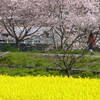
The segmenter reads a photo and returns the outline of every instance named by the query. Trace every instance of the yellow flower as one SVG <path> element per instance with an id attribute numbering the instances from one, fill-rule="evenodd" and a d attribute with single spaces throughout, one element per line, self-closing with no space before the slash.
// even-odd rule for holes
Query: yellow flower
<path id="1" fill-rule="evenodd" d="M 18 77 L 5 76 L 0 75 L 0 100 L 99 100 L 100 98 L 100 80 L 98 79 L 92 79 L 84 78 L 86 79 L 78 78 L 78 79 L 70 77 L 71 78 L 65 77 L 53 76 L 49 77 L 43 76 L 35 76 Z"/>

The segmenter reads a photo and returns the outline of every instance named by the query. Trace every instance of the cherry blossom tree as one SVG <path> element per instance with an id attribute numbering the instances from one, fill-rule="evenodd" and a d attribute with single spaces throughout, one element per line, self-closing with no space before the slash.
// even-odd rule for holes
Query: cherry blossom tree
<path id="1" fill-rule="evenodd" d="M 66 55 L 65 52 L 69 50 L 72 50 L 73 46 L 76 42 L 77 39 L 80 38 L 87 38 L 91 31 L 97 30 L 99 29 L 100 21 L 98 16 L 100 13 L 99 7 L 100 5 L 100 1 L 98 0 L 44 0 L 45 3 L 44 4 L 44 12 L 49 14 L 44 14 L 49 16 L 46 16 L 45 24 L 51 27 L 52 32 L 48 32 L 53 38 L 54 40 L 54 36 L 59 38 L 55 38 L 54 42 L 54 46 L 55 44 L 59 44 L 60 50 L 63 50 L 63 56 L 59 56 L 59 54 L 57 54 L 56 58 L 57 61 L 54 62 L 56 65 L 63 69 L 65 69 L 68 75 L 69 76 L 70 76 L 70 72 L 72 68 L 76 63 L 78 61 L 84 56 L 84 53 L 80 54 L 77 58 L 75 55 Z M 59 60 L 61 62 L 58 64 Z M 86 39 L 84 40 L 86 43 Z M 45 16 L 44 17 L 45 19 Z M 62 67 L 63 66 L 65 67 Z"/>
<path id="2" fill-rule="evenodd" d="M 38 6 L 39 2 L 36 2 L 36 0 L 31 1 L 33 2 L 31 5 L 31 2 L 27 0 L 23 1 L 24 0 L 0 0 L 0 20 L 1 26 L 3 26 L 7 32 L 11 37 L 15 39 L 17 49 L 18 47 L 19 49 L 19 46 L 20 42 L 21 42 L 28 39 L 36 33 L 41 27 L 40 21 L 41 22 L 40 18 L 39 18 L 41 13 L 40 12 L 40 7 Z M 36 28 L 33 32 L 32 29 L 34 27 Z"/>
<path id="3" fill-rule="evenodd" d="M 69 45 L 65 43 L 68 43 L 69 40 L 72 35 L 76 35 L 78 39 L 82 34 L 84 36 L 89 34 L 90 32 L 91 31 L 98 27 L 98 24 L 97 19 L 98 19 L 97 15 L 99 14 L 98 4 L 99 3 L 95 1 L 97 0 L 74 0 L 76 1 L 70 0 L 48 0 L 48 2 L 46 6 L 47 9 L 48 7 L 48 11 L 50 16 L 48 17 L 49 21 L 48 19 L 49 24 L 51 24 L 50 26 L 54 27 L 52 28 L 59 37 L 60 39 L 60 48 L 62 48 L 67 45 Z"/>

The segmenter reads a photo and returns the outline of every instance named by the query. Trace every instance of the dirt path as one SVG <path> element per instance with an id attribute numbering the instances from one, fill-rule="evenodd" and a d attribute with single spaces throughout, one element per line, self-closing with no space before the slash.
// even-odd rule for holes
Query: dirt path
<path id="1" fill-rule="evenodd" d="M 11 52 L 0 52 L 0 58 L 5 56 Z"/>

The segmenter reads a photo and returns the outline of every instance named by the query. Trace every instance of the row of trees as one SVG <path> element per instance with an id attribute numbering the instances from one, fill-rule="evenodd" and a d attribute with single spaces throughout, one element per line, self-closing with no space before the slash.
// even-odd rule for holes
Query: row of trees
<path id="1" fill-rule="evenodd" d="M 73 55 L 65 55 L 65 51 L 67 50 L 71 50 L 71 49 L 78 38 L 83 38 L 83 37 L 87 38 L 87 37 L 91 31 L 99 33 L 97 36 L 100 36 L 100 0 L 0 0 L 0 23 L 1 27 L 7 31 L 11 37 L 15 39 L 16 43 L 16 46 L 19 47 L 19 44 L 20 42 L 30 38 L 31 37 L 33 37 L 36 32 L 38 32 L 41 27 L 49 27 L 49 31 L 45 32 L 47 35 L 51 37 L 53 41 L 53 45 L 55 49 L 57 49 L 59 44 L 60 49 L 63 50 L 64 50 L 64 54 L 61 56 L 57 55 L 56 58 L 57 58 L 55 62 L 54 63 L 66 71 L 69 77 L 71 69 L 75 64 L 78 61 L 83 57 L 83 54 L 77 57 L 76 57 Z M 33 27 L 37 27 L 37 29 L 33 32 L 31 32 L 31 31 Z M 20 31 L 19 33 L 15 32 L 17 27 Z M 58 59 L 60 62 L 62 63 L 58 63 Z"/>
<path id="2" fill-rule="evenodd" d="M 69 47 L 66 49 L 69 49 L 73 44 L 76 39 L 83 36 L 87 36 L 90 32 L 91 31 L 97 30 L 98 32 L 100 29 L 100 1 L 98 0 L 55 0 L 0 0 L 0 24 L 2 27 L 2 29 L 4 29 L 8 32 L 10 36 L 14 38 L 16 42 L 16 46 L 18 47 L 20 42 L 24 40 L 29 39 L 29 36 L 33 36 L 41 27 L 50 27 L 49 35 L 52 37 L 53 41 L 54 47 L 57 48 L 57 44 L 59 40 L 60 41 L 59 46 L 60 44 L 60 48 L 65 48 L 65 46 Z M 31 32 L 31 31 L 33 27 L 37 27 L 37 29 L 33 32 Z M 18 33 L 16 33 L 16 29 L 18 29 L 21 31 Z M 57 38 L 54 37 L 59 37 L 59 39 Z M 73 35 L 73 39 L 72 37 Z"/>

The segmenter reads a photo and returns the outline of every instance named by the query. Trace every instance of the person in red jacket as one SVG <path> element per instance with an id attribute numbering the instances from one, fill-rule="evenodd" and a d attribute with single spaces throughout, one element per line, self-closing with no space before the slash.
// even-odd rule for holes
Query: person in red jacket
<path id="1" fill-rule="evenodd" d="M 91 32 L 88 38 L 87 44 L 90 52 L 92 54 L 94 54 L 93 51 L 94 46 L 95 48 L 96 42 L 96 38 Z"/>

